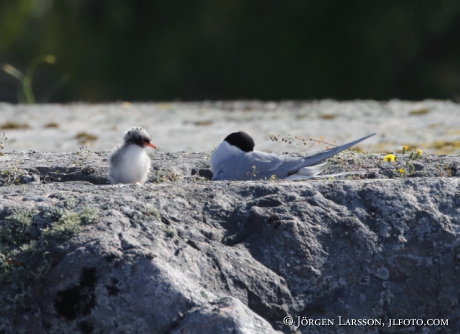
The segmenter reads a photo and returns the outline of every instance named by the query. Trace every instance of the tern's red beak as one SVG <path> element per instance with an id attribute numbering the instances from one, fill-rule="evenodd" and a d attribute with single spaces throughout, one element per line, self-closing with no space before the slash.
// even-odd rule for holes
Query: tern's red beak
<path id="1" fill-rule="evenodd" d="M 156 147 L 153 143 L 149 142 L 144 144 L 146 146 L 152 147 L 150 148 L 156 149 Z"/>

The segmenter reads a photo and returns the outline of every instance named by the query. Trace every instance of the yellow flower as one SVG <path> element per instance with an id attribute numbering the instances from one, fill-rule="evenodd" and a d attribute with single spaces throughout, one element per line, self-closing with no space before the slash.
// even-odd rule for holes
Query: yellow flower
<path id="1" fill-rule="evenodd" d="M 389 162 L 393 162 L 397 159 L 396 158 L 393 154 L 387 154 L 383 159 L 383 161 Z"/>
<path id="2" fill-rule="evenodd" d="M 406 172 L 404 168 L 401 168 L 396 171 L 401 175 L 405 173 Z"/>
<path id="3" fill-rule="evenodd" d="M 408 148 L 408 146 L 403 146 L 402 149 L 402 153 L 405 154 L 407 152 Z"/>
<path id="4" fill-rule="evenodd" d="M 417 152 L 414 159 L 415 159 L 419 158 L 422 153 L 422 150 L 418 149 L 420 150 L 417 150 Z"/>

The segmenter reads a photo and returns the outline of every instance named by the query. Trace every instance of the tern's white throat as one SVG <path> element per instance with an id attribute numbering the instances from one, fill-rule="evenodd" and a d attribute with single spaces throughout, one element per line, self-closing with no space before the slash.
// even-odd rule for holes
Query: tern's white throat
<path id="1" fill-rule="evenodd" d="M 246 153 L 237 147 L 230 144 L 226 141 L 222 141 L 213 153 L 210 160 L 211 170 L 215 171 L 221 163 L 229 157 L 243 154 Z"/>

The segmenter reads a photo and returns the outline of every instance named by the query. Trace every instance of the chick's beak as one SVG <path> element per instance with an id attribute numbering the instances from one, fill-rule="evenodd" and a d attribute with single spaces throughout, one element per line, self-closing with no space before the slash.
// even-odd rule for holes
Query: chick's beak
<path id="1" fill-rule="evenodd" d="M 148 146 L 154 149 L 156 149 L 156 147 L 153 143 L 149 142 L 148 142 L 143 145 Z"/>

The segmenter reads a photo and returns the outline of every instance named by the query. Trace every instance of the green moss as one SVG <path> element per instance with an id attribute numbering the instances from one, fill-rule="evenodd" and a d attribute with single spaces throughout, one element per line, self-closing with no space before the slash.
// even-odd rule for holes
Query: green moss
<path id="1" fill-rule="evenodd" d="M 165 231 L 166 236 L 170 237 L 168 238 L 172 238 L 176 237 L 177 233 L 173 228 L 168 227 L 164 227 L 162 230 L 164 233 Z"/>
<path id="2" fill-rule="evenodd" d="M 28 296 L 32 282 L 44 277 L 51 269 L 53 260 L 50 254 L 46 250 L 49 243 L 68 239 L 81 229 L 81 225 L 93 222 L 98 216 L 98 209 L 86 207 L 77 212 L 65 209 L 52 211 L 44 210 L 35 214 L 32 210 L 22 209 L 14 209 L 0 224 L 0 283 L 15 283 L 21 290 L 14 296 L 9 296 L 9 300 L 13 302 L 24 301 Z"/>
<path id="3" fill-rule="evenodd" d="M 14 296 L 8 296 L 12 302 L 22 301 L 28 294 L 30 290 L 28 282 L 34 279 L 37 274 L 37 267 L 42 266 L 42 268 L 49 266 L 41 261 L 36 259 L 43 256 L 45 246 L 44 241 L 38 243 L 39 233 L 33 223 L 34 212 L 29 210 L 14 209 L 6 219 L 0 222 L 0 283 L 5 283 L 14 282 L 21 290 Z"/>
<path id="4" fill-rule="evenodd" d="M 180 179 L 180 175 L 175 173 L 175 172 L 170 169 L 162 169 L 164 170 L 156 171 L 155 174 L 154 174 L 156 178 L 154 181 L 156 183 L 164 182 L 168 181 L 175 182 L 179 180 Z"/>
<path id="5" fill-rule="evenodd" d="M 74 234 L 80 232 L 82 224 L 87 224 L 93 222 L 98 216 L 98 209 L 85 207 L 78 213 L 67 209 L 55 211 L 53 214 L 53 216 L 57 221 L 51 226 L 43 230 L 43 236 L 66 240 Z"/>
<path id="6" fill-rule="evenodd" d="M 32 222 L 33 212 L 29 210 L 22 211 L 15 209 L 10 216 L 7 217 L 3 226 L 0 227 L 0 242 L 15 245 L 20 244 L 28 239 L 29 231 Z"/>
<path id="7" fill-rule="evenodd" d="M 143 214 L 147 216 L 154 216 L 158 219 L 161 219 L 161 215 L 154 207 L 150 206 L 146 206 L 143 211 Z"/>
<path id="8" fill-rule="evenodd" d="M 80 231 L 80 223 L 81 223 L 79 215 L 73 211 L 63 210 L 60 214 L 60 218 L 50 227 L 46 228 L 43 232 L 43 236 L 48 237 L 59 239 L 64 239 L 64 240 L 69 238 L 74 234 Z"/>
<path id="9" fill-rule="evenodd" d="M 80 212 L 80 219 L 83 224 L 87 224 L 92 223 L 98 218 L 99 214 L 99 212 L 97 208 L 84 207 Z"/>

